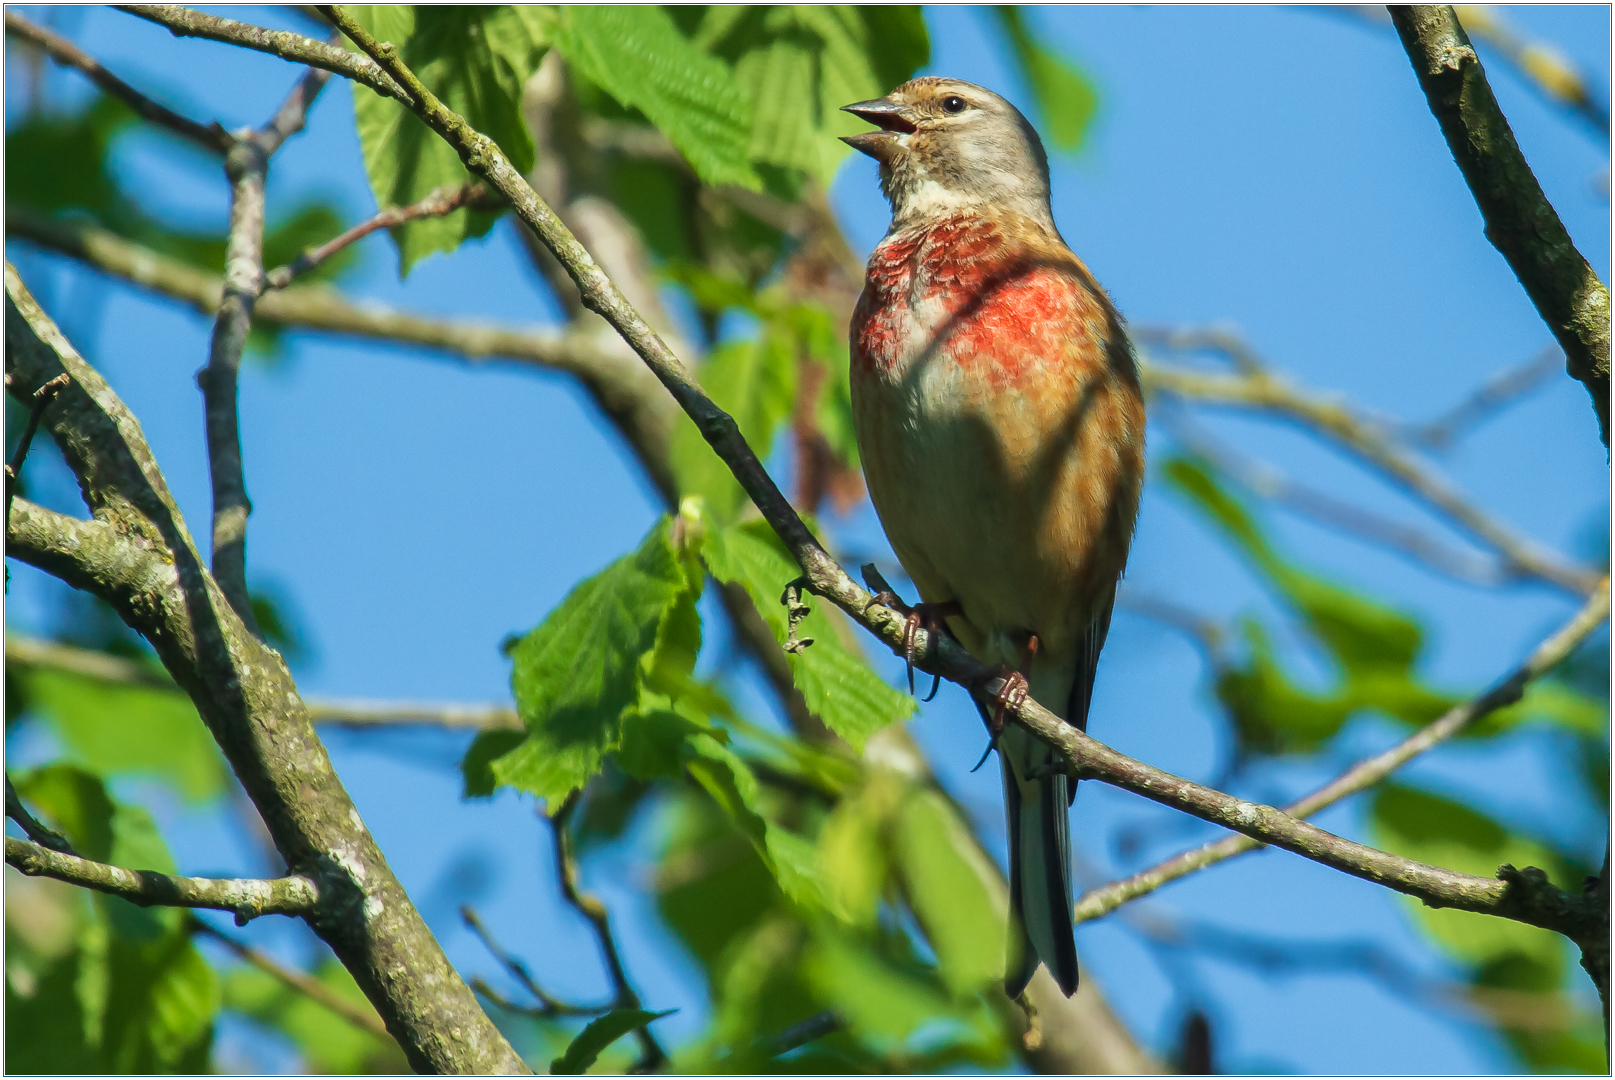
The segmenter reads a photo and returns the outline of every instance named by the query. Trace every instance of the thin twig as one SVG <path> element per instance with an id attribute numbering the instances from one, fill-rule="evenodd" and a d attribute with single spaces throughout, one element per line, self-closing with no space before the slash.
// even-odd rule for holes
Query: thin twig
<path id="1" fill-rule="evenodd" d="M 308 109 L 329 78 L 329 72 L 311 67 L 268 122 L 238 143 L 225 155 L 225 172 L 231 187 L 224 288 L 211 339 L 208 363 L 196 378 L 204 396 L 206 437 L 213 500 L 211 569 L 228 601 L 251 633 L 261 637 L 248 593 L 246 569 L 247 522 L 252 508 L 246 489 L 239 425 L 238 387 L 240 362 L 251 328 L 254 306 L 264 287 L 263 242 L 266 212 L 265 184 L 269 160 L 290 135 L 302 129 Z"/>
<path id="2" fill-rule="evenodd" d="M 1572 619 L 1533 650 L 1529 658 L 1492 689 L 1452 709 L 1393 748 L 1357 764 L 1330 783 L 1285 808 L 1292 818 L 1305 818 L 1384 779 L 1408 761 L 1488 715 L 1520 700 L 1527 685 L 1562 662 L 1607 619 L 1611 605 L 1607 577 Z M 1180 854 L 1129 877 L 1085 892 L 1075 903 L 1075 921 L 1082 922 L 1102 917 L 1125 903 L 1169 883 L 1231 857 L 1257 849 L 1263 845 L 1246 835 L 1226 838 Z"/>
<path id="3" fill-rule="evenodd" d="M 314 723 L 365 729 L 396 725 L 436 726 L 454 730 L 521 730 L 522 724 L 516 711 L 508 705 L 355 699 L 317 698 L 306 701 L 308 715 Z M 125 657 L 8 632 L 5 642 L 5 662 L 18 668 L 42 667 L 108 682 L 164 690 L 178 695 L 184 692 L 167 673 Z"/>
<path id="4" fill-rule="evenodd" d="M 576 1005 L 561 1001 L 542 988 L 525 962 L 503 948 L 493 936 L 472 907 L 463 904 L 459 910 L 463 921 L 476 935 L 489 952 L 540 1004 L 537 1009 L 524 1008 L 495 997 L 484 983 L 472 987 L 504 1007 L 541 1016 L 593 1016 L 608 1012 L 617 1007 L 615 1002 L 607 1002 L 598 1006 Z"/>
<path id="5" fill-rule="evenodd" d="M 1162 420 L 1172 431 L 1177 441 L 1259 495 L 1303 515 L 1399 553 L 1436 572 L 1469 583 L 1490 586 L 1502 585 L 1507 577 L 1497 559 L 1483 557 L 1453 547 L 1415 527 L 1295 481 L 1280 470 L 1231 448 L 1175 410 L 1163 410 Z"/>
<path id="6" fill-rule="evenodd" d="M 1610 293 L 1576 247 L 1531 170 L 1490 87 L 1483 67 L 1450 5 L 1418 6 L 1389 6 L 1389 12 L 1426 97 L 1485 222 L 1485 235 L 1504 257 L 1566 355 L 1568 373 L 1584 384 L 1591 398 L 1605 446 L 1609 446 L 1610 370 Z"/>
<path id="7" fill-rule="evenodd" d="M 1408 424 L 1403 429 L 1403 438 L 1434 449 L 1446 449 L 1467 431 L 1506 405 L 1518 400 L 1560 371 L 1563 365 L 1563 352 L 1551 346 L 1527 363 L 1501 372 L 1487 380 L 1473 392 L 1437 418 L 1422 424 Z"/>
<path id="8" fill-rule="evenodd" d="M 816 1014 L 782 1031 L 767 1042 L 766 1049 L 769 1055 L 776 1057 L 821 1038 L 845 1029 L 846 1023 L 835 1011 L 827 1010 Z"/>
<path id="9" fill-rule="evenodd" d="M 418 219 L 444 216 L 464 206 L 475 206 L 487 201 L 487 187 L 472 180 L 464 183 L 441 186 L 419 201 L 409 206 L 385 210 L 356 225 L 324 244 L 307 250 L 291 263 L 277 268 L 266 275 L 266 289 L 283 290 L 296 278 L 314 269 L 338 252 L 377 230 L 394 227 Z"/>
<path id="10" fill-rule="evenodd" d="M 130 870 L 89 860 L 8 836 L 5 845 L 7 864 L 30 876 L 45 876 L 121 897 L 141 906 L 199 907 L 233 912 L 239 926 L 256 917 L 269 914 L 306 915 L 313 913 L 319 897 L 314 881 L 298 874 L 276 879 L 217 879 L 191 878 L 148 871 Z"/>
<path id="11" fill-rule="evenodd" d="M 286 967 L 261 951 L 240 941 L 191 913 L 188 918 L 188 926 L 195 933 L 203 934 L 218 942 L 239 958 L 259 969 L 291 989 L 313 1000 L 360 1029 L 391 1042 L 392 1038 L 380 1016 L 374 1010 L 343 999 L 329 986 L 309 974 Z"/>
<path id="12" fill-rule="evenodd" d="M 216 122 L 205 125 L 178 114 L 154 101 L 117 77 L 70 41 L 7 10 L 5 14 L 5 26 L 8 33 L 39 47 L 59 63 L 78 69 L 106 92 L 127 104 L 143 118 L 167 128 L 203 148 L 223 155 L 235 144 L 235 138 Z"/>
<path id="13" fill-rule="evenodd" d="M 45 848 L 76 857 L 77 853 L 66 838 L 39 822 L 24 805 L 8 774 L 5 779 L 6 816 L 20 825 L 31 840 Z"/>
<path id="14" fill-rule="evenodd" d="M 1241 376 L 1210 374 L 1157 363 L 1144 364 L 1141 373 L 1146 388 L 1155 393 L 1167 393 L 1187 400 L 1263 410 L 1284 416 L 1323 436 L 1380 472 L 1502 557 L 1510 574 L 1536 578 L 1582 597 L 1598 579 L 1597 571 L 1573 564 L 1534 541 L 1520 536 L 1472 503 L 1450 483 L 1396 448 L 1383 431 L 1339 402 L 1312 397 L 1267 372 Z"/>
<path id="15" fill-rule="evenodd" d="M 5 466 L 4 482 L 5 512 L 3 521 L 9 522 L 11 508 L 21 470 L 46 408 L 59 392 L 67 386 L 70 380 L 66 373 L 53 378 L 37 389 L 32 396 L 29 414 L 12 459 Z M 9 373 L 6 377 L 7 386 L 11 385 Z"/>
<path id="16" fill-rule="evenodd" d="M 615 993 L 614 1009 L 640 1009 L 643 1004 L 626 976 L 610 925 L 608 913 L 600 899 L 580 889 L 580 873 L 572 848 L 568 827 L 571 816 L 579 802 L 579 792 L 573 792 L 549 819 L 560 885 L 566 901 L 590 923 L 601 949 Z M 666 1058 L 665 1053 L 645 1025 L 635 1030 L 641 1049 L 641 1057 L 631 1072 L 642 1073 L 654 1071 Z"/>
<path id="17" fill-rule="evenodd" d="M 369 57 L 289 31 L 278 31 L 204 13 L 178 5 L 113 5 L 116 9 L 164 26 L 176 37 L 198 37 L 269 53 L 291 62 L 323 69 L 368 86 L 382 94 L 410 105 L 408 93 L 383 72 Z"/>

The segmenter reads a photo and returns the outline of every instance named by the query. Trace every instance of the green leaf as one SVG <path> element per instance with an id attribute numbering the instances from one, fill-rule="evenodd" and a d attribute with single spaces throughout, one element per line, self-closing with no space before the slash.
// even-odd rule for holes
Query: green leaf
<path id="1" fill-rule="evenodd" d="M 935 983 L 882 962 L 872 949 L 852 937 L 832 932 L 815 934 L 815 941 L 804 962 L 805 973 L 818 992 L 861 1035 L 902 1041 L 925 1025 L 952 1012 L 953 1004 Z"/>
<path id="2" fill-rule="evenodd" d="M 345 9 L 372 35 L 399 48 L 403 60 L 444 104 L 465 118 L 472 127 L 493 139 L 518 171 L 526 174 L 533 166 L 534 148 L 520 111 L 521 87 L 537 66 L 549 44 L 552 16 L 543 8 L 500 6 L 458 6 L 358 5 Z M 378 208 L 401 207 L 418 201 L 442 185 L 463 183 L 469 176 L 455 151 L 401 103 L 357 87 L 353 95 L 356 122 L 366 169 Z M 402 278 L 418 260 L 436 251 L 453 251 L 463 240 L 487 234 L 498 214 L 462 209 L 443 217 L 416 220 L 390 230 L 399 250 L 399 271 Z"/>
<path id="3" fill-rule="evenodd" d="M 635 1031 L 676 1010 L 653 1012 L 637 1009 L 617 1009 L 590 1022 L 571 1043 L 564 1054 L 551 1062 L 550 1072 L 555 1075 L 581 1075 L 594 1063 L 601 1051 L 623 1036 Z"/>
<path id="4" fill-rule="evenodd" d="M 779 5 L 741 8 L 709 7 L 695 40 L 734 65 L 736 79 L 756 108 L 747 151 L 753 161 L 805 173 L 826 188 L 850 149 L 836 137 L 865 129 L 862 123 L 839 109 L 844 105 L 883 94 L 908 78 L 928 58 L 929 46 L 918 7 L 870 9 L 843 5 Z"/>
<path id="5" fill-rule="evenodd" d="M 850 794 L 837 802 L 819 834 L 817 855 L 828 907 L 837 917 L 854 926 L 865 928 L 873 927 L 886 881 L 887 869 L 881 834 L 885 821 L 881 806 L 865 791 Z"/>
<path id="6" fill-rule="evenodd" d="M 638 109 L 669 138 L 705 182 L 759 188 L 761 181 L 747 160 L 746 145 L 752 122 L 751 106 L 726 64 L 697 50 L 680 32 L 668 14 L 655 6 L 599 6 L 565 6 L 555 32 L 555 44 L 575 70 L 627 107 Z"/>
<path id="7" fill-rule="evenodd" d="M 497 783 L 520 788 L 554 804 L 579 788 L 600 769 L 606 755 L 620 744 L 622 715 L 639 701 L 645 658 L 656 647 L 666 617 L 689 594 L 699 590 L 701 578 L 673 546 L 670 522 L 665 518 L 648 535 L 639 549 L 573 589 L 555 610 L 515 647 L 512 683 L 519 712 L 529 731 L 525 740 L 488 764 Z"/>
<path id="8" fill-rule="evenodd" d="M 1069 152 L 1079 148 L 1097 109 L 1098 95 L 1092 83 L 1070 63 L 1042 45 L 1025 25 L 1021 7 L 1004 5 L 992 9 L 1005 33 L 1018 64 L 1036 103 L 1044 135 L 1053 149 Z"/>
<path id="9" fill-rule="evenodd" d="M 905 895 L 937 957 L 944 982 L 955 995 L 975 992 L 1003 979 L 1009 899 L 997 869 L 985 856 L 970 829 L 941 793 L 924 789 L 913 792 L 899 807 L 893 847 Z"/>
<path id="10" fill-rule="evenodd" d="M 887 685 L 865 662 L 847 651 L 839 642 L 836 629 L 822 609 L 828 602 L 809 597 L 813 610 L 798 627 L 798 639 L 812 638 L 814 644 L 789 655 L 793 678 L 811 711 L 859 752 L 870 736 L 895 720 L 905 719 L 916 710 L 911 698 Z M 742 584 L 780 643 L 787 641 L 787 621 L 779 598 L 786 584 L 799 576 L 799 570 L 767 523 L 752 522 L 712 532 L 702 552 L 709 570 L 717 580 Z"/>
<path id="11" fill-rule="evenodd" d="M 755 341 L 732 342 L 715 348 L 698 370 L 698 381 L 714 402 L 735 418 L 743 438 L 762 460 L 770 454 L 779 425 L 790 415 L 796 391 L 796 357 L 788 342 L 778 335 L 766 335 Z M 726 464 L 720 459 L 690 419 L 681 413 L 675 430 L 671 452 L 671 466 L 683 495 L 702 495 L 714 520 L 729 523 L 746 503 L 746 495 Z"/>
<path id="12" fill-rule="evenodd" d="M 232 781 L 227 764 L 189 698 L 179 690 L 117 684 L 38 667 L 26 675 L 34 708 L 47 718 L 73 760 L 100 774 L 154 776 L 173 786 L 189 803 L 207 802 L 226 792 Z"/>
<path id="13" fill-rule="evenodd" d="M 1488 816 L 1446 797 L 1389 782 L 1375 791 L 1370 818 L 1374 844 L 1394 853 L 1459 872 L 1491 878 L 1505 862 L 1519 868 L 1536 865 L 1565 884 L 1561 860 L 1543 845 L 1510 832 Z M 1512 920 L 1445 908 L 1429 908 L 1408 897 L 1408 904 L 1420 925 L 1455 958 L 1480 967 L 1515 954 L 1550 972 L 1555 987 L 1564 963 L 1563 939 L 1553 933 Z"/>
<path id="14" fill-rule="evenodd" d="M 34 993 L 22 993 L 8 977 L 8 1031 L 8 1068 L 14 1070 L 35 1052 L 26 1045 L 33 1033 L 16 1025 L 37 1010 L 59 1013 L 62 1019 L 40 1025 L 56 1041 L 46 1072 L 60 1071 L 73 1061 L 88 1062 L 83 1072 L 206 1072 L 214 1016 L 219 1006 L 218 977 L 191 944 L 180 910 L 168 908 L 141 909 L 119 898 L 96 894 L 92 902 L 93 918 L 83 924 L 73 950 L 35 977 Z M 68 838 L 84 856 L 127 868 L 173 873 L 175 865 L 146 810 L 113 802 L 98 777 L 70 765 L 53 765 L 17 777 L 18 793 Z"/>

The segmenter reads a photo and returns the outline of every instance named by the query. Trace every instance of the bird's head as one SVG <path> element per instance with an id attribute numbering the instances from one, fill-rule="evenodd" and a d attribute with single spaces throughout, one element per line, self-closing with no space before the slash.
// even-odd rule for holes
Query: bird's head
<path id="1" fill-rule="evenodd" d="M 899 86 L 885 97 L 846 105 L 843 109 L 875 125 L 882 130 L 843 137 L 843 141 L 879 162 L 882 187 L 893 209 L 894 226 L 901 227 L 938 215 L 970 210 L 1005 210 L 1017 212 L 1054 227 L 1050 211 L 1047 157 L 1038 135 L 1021 113 L 1004 98 L 975 84 L 950 78 L 920 77 Z"/>

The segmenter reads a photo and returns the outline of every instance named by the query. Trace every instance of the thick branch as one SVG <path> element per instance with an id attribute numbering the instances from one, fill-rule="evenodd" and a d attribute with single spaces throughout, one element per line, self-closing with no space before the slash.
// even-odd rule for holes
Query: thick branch
<path id="1" fill-rule="evenodd" d="M 1492 92 L 1482 66 L 1451 6 L 1434 6 L 1389 6 L 1391 17 L 1449 147 L 1484 218 L 1486 236 L 1502 254 L 1566 354 L 1568 373 L 1586 386 L 1598 419 L 1603 443 L 1609 444 L 1610 348 L 1610 294 L 1576 247 L 1527 163 Z"/>
<path id="2" fill-rule="evenodd" d="M 1295 818 L 1307 818 L 1343 799 L 1380 782 L 1411 759 L 1494 712 L 1520 700 L 1529 683 L 1559 665 L 1609 617 L 1610 595 L 1607 578 L 1572 619 L 1537 647 L 1527 660 L 1490 690 L 1454 708 L 1391 749 L 1355 765 L 1333 781 L 1286 808 L 1285 812 Z M 1081 922 L 1102 917 L 1125 903 L 1170 882 L 1234 856 L 1257 849 L 1263 845 L 1247 836 L 1226 838 L 1183 853 L 1125 879 L 1090 890 L 1075 902 L 1075 920 Z"/>
<path id="3" fill-rule="evenodd" d="M 276 914 L 311 916 L 319 899 L 317 884 L 307 876 L 295 875 L 277 879 L 212 879 L 183 877 L 150 871 L 130 870 L 84 859 L 12 837 L 5 838 L 6 862 L 26 875 L 49 877 L 124 898 L 140 906 L 168 906 L 212 909 L 233 912 L 239 925 L 261 915 Z"/>
<path id="4" fill-rule="evenodd" d="M 5 348 L 12 393 L 24 395 L 65 371 L 72 380 L 45 418 L 96 517 L 82 522 L 18 500 L 7 535 L 7 552 L 101 597 L 154 646 L 165 667 L 191 698 L 259 812 L 288 868 L 318 883 L 319 902 L 308 921 L 347 967 L 403 1047 L 412 1067 L 433 1072 L 521 1072 L 526 1067 L 482 1011 L 399 884 L 334 772 L 281 657 L 247 631 L 203 565 L 136 420 L 104 381 L 69 345 L 8 266 Z"/>
<path id="5" fill-rule="evenodd" d="M 5 27 L 8 34 L 39 47 L 59 63 L 78 69 L 99 86 L 103 91 L 125 103 L 144 119 L 163 126 L 205 149 L 223 154 L 235 144 L 235 138 L 217 123 L 205 125 L 180 115 L 150 99 L 116 76 L 70 41 L 7 10 L 5 14 Z"/>

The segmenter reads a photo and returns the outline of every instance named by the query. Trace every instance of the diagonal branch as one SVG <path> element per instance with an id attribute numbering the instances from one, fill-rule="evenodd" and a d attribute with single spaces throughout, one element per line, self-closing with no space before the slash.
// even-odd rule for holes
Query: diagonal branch
<path id="1" fill-rule="evenodd" d="M 580 889 L 580 871 L 572 849 L 568 826 L 572 814 L 578 804 L 580 793 L 574 791 L 549 819 L 560 884 L 565 900 L 589 922 L 599 943 L 615 993 L 613 1009 L 640 1009 L 642 1004 L 626 975 L 611 928 L 607 910 L 598 898 Z M 631 1071 L 635 1073 L 650 1073 L 666 1060 L 665 1053 L 645 1025 L 635 1030 L 642 1056 Z"/>
<path id="2" fill-rule="evenodd" d="M 30 405 L 29 414 L 11 460 L 4 467 L 4 515 L 0 522 L 9 520 L 11 507 L 20 473 L 45 410 L 58 392 L 66 386 L 68 381 L 65 375 L 50 380 L 34 392 Z"/>
<path id="3" fill-rule="evenodd" d="M 1375 426 L 1338 402 L 1315 398 L 1264 370 L 1246 375 L 1211 374 L 1150 362 L 1140 371 L 1146 388 L 1153 393 L 1166 393 L 1188 400 L 1262 410 L 1282 415 L 1329 439 L 1441 513 L 1445 518 L 1501 556 L 1509 573 L 1538 579 L 1580 596 L 1588 592 L 1599 578 L 1595 571 L 1567 562 L 1563 557 L 1518 534 L 1480 509 L 1446 480 L 1396 448 Z"/>
<path id="4" fill-rule="evenodd" d="M 264 972 L 291 989 L 318 1003 L 356 1027 L 391 1043 L 392 1038 L 381 1018 L 372 1010 L 357 1005 L 337 995 L 331 987 L 306 973 L 285 967 L 263 952 L 244 943 L 193 914 L 187 923 L 192 932 L 202 934 L 219 943 L 240 959 Z"/>
<path id="5" fill-rule="evenodd" d="M 4 15 L 6 32 L 41 49 L 59 63 L 79 70 L 110 95 L 124 102 L 143 118 L 166 128 L 210 151 L 224 154 L 235 144 L 235 138 L 216 122 L 205 125 L 178 114 L 152 100 L 116 76 L 70 41 L 7 10 Z"/>
<path id="6" fill-rule="evenodd" d="M 683 366 L 548 207 L 540 200 L 493 142 L 436 99 L 403 62 L 394 46 L 376 41 L 339 7 L 319 9 L 412 96 L 414 112 L 457 150 L 467 165 L 501 192 L 574 278 L 585 306 L 603 316 L 650 366 L 731 471 L 804 570 L 803 582 L 812 592 L 831 600 L 898 652 L 901 637 L 899 616 L 856 585 L 817 542 L 740 435 L 736 423 L 701 391 Z M 1065 755 L 1071 774 L 1107 782 L 1347 872 L 1419 897 L 1428 903 L 1499 915 L 1551 928 L 1578 939 L 1588 933 L 1593 917 L 1583 899 L 1556 890 L 1538 871 L 1502 868 L 1496 881 L 1459 874 L 1359 845 L 1265 807 L 1204 788 L 1126 757 L 1081 733 L 1030 699 L 1006 711 L 1012 718 Z M 955 643 L 927 635 L 916 646 L 928 660 L 924 666 L 981 693 L 997 695 L 1004 678 L 987 670 Z"/>
<path id="7" fill-rule="evenodd" d="M 307 250 L 291 263 L 269 272 L 266 277 L 266 289 L 284 289 L 297 277 L 313 270 L 335 254 L 379 229 L 390 228 L 423 218 L 442 217 L 464 206 L 480 207 L 487 202 L 487 189 L 482 185 L 468 181 L 464 183 L 441 186 L 414 204 L 381 211 L 322 245 Z"/>
<path id="8" fill-rule="evenodd" d="M 8 836 L 5 843 L 6 863 L 26 875 L 48 877 L 120 897 L 141 906 L 168 906 L 215 909 L 234 913 L 238 926 L 260 915 L 277 914 L 307 916 L 313 913 L 320 896 L 314 880 L 298 874 L 276 879 L 212 879 L 184 877 L 139 870 L 130 870 L 85 859 Z"/>
<path id="9" fill-rule="evenodd" d="M 1602 441 L 1608 446 L 1610 419 L 1610 299 L 1608 290 L 1578 250 L 1527 163 L 1489 85 L 1482 66 L 1451 6 L 1387 7 L 1428 102 L 1485 221 L 1485 236 L 1501 252 L 1566 355 L 1568 374 L 1585 384 L 1598 419 Z"/>
<path id="10" fill-rule="evenodd" d="M 1456 707 L 1394 747 L 1356 765 L 1326 785 L 1286 808 L 1285 812 L 1295 818 L 1309 817 L 1345 798 L 1378 783 L 1413 758 L 1488 715 L 1520 700 L 1527 685 L 1560 664 L 1608 618 L 1611 600 L 1607 578 L 1572 619 L 1533 650 L 1529 658 L 1492 689 Z M 1075 920 L 1079 922 L 1100 918 L 1117 908 L 1168 883 L 1232 857 L 1257 849 L 1261 844 L 1247 836 L 1226 838 L 1178 855 L 1130 877 L 1088 891 L 1075 902 Z"/>

